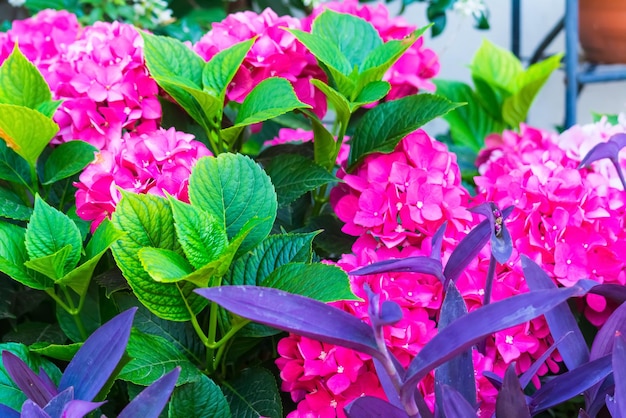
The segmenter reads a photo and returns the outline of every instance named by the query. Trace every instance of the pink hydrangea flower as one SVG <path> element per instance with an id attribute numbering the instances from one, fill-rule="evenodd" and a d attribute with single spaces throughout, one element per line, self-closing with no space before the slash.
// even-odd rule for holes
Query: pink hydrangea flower
<path id="1" fill-rule="evenodd" d="M 436 86 L 429 80 L 438 74 L 440 66 L 436 52 L 423 46 L 423 38 L 419 38 L 386 73 L 383 79 L 391 84 L 391 89 L 386 99 L 391 100 L 414 94 L 421 90 L 434 91 Z M 402 17 L 390 18 L 388 10 L 384 4 L 371 5 L 361 4 L 356 0 L 346 0 L 339 2 L 331 2 L 323 3 L 316 7 L 310 16 L 303 19 L 303 26 L 304 30 L 310 31 L 313 20 L 327 8 L 339 12 L 355 15 L 371 23 L 378 32 L 384 42 L 403 39 L 417 28 L 411 25 Z"/>
<path id="2" fill-rule="evenodd" d="M 105 218 L 110 217 L 121 197 L 119 188 L 136 193 L 147 193 L 163 196 L 167 193 L 183 201 L 188 202 L 188 181 L 191 170 L 199 158 L 211 154 L 204 144 L 194 140 L 194 136 L 170 128 L 169 130 L 161 129 L 148 133 L 141 134 L 127 133 L 111 142 L 108 148 L 97 153 L 95 161 L 85 168 L 75 186 L 77 187 L 76 198 L 77 213 L 81 218 L 92 222 L 91 226 L 92 232 Z"/>
<path id="3" fill-rule="evenodd" d="M 275 76 L 285 78 L 292 84 L 299 99 L 313 107 L 313 111 L 321 118 L 326 112 L 326 100 L 324 95 L 309 82 L 313 78 L 326 81 L 326 75 L 317 64 L 315 57 L 284 28 L 301 29 L 300 21 L 296 18 L 288 16 L 279 16 L 269 8 L 258 14 L 252 11 L 248 11 L 231 14 L 221 22 L 213 23 L 212 28 L 194 47 L 195 51 L 207 61 L 219 52 L 235 44 L 259 36 L 244 60 L 243 64 L 236 74 L 227 91 L 227 99 L 234 101 L 241 102 L 250 91 L 264 79 Z"/>

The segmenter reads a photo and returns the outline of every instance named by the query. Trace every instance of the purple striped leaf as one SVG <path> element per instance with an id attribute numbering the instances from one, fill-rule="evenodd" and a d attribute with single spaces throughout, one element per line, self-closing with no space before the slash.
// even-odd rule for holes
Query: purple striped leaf
<path id="1" fill-rule="evenodd" d="M 609 159 L 613 164 L 625 190 L 626 188 L 626 181 L 621 167 L 619 163 L 619 152 L 626 144 L 626 135 L 621 133 L 614 135 L 606 142 L 597 144 L 586 154 L 578 168 L 589 167 L 592 162 L 602 159 Z"/>
<path id="2" fill-rule="evenodd" d="M 506 370 L 502 386 L 498 394 L 496 401 L 496 416 L 500 417 L 515 418 L 530 418 L 531 416 L 522 387 L 515 371 L 515 362 L 512 362 Z"/>
<path id="3" fill-rule="evenodd" d="M 430 258 L 440 261 L 441 259 L 442 251 L 441 253 L 443 238 L 447 225 L 447 221 L 445 221 L 437 230 L 433 236 L 431 242 L 431 251 Z"/>
<path id="4" fill-rule="evenodd" d="M 27 364 L 14 354 L 8 351 L 2 351 L 2 358 L 3 366 L 13 381 L 22 392 L 32 401 L 42 408 L 58 393 L 55 391 L 51 391 L 47 383 L 39 376 L 29 368 Z"/>
<path id="5" fill-rule="evenodd" d="M 612 355 L 612 363 L 615 385 L 614 398 L 619 417 L 626 418 L 626 341 L 621 333 L 616 333 L 614 338 L 615 338 Z"/>
<path id="6" fill-rule="evenodd" d="M 545 290 L 516 295 L 506 299 L 479 308 L 449 325 L 438 333 L 432 340 L 427 343 L 409 365 L 401 396 L 403 399 L 429 371 L 457 355 L 486 336 L 498 331 L 526 322 L 543 314 L 569 298 L 576 296 L 583 296 L 595 282 L 581 280 L 575 285 L 569 288 Z"/>
<path id="7" fill-rule="evenodd" d="M 482 374 L 497 390 L 500 390 L 502 386 L 503 382 L 503 381 L 502 377 L 491 371 L 483 371 Z"/>
<path id="8" fill-rule="evenodd" d="M 443 282 L 443 269 L 441 260 L 423 256 L 414 256 L 401 259 L 392 259 L 376 262 L 369 265 L 350 272 L 349 275 L 366 275 L 393 272 L 407 272 L 428 274 L 434 276 Z"/>
<path id="9" fill-rule="evenodd" d="M 512 239 L 509 232 L 503 221 L 512 213 L 514 207 L 510 206 L 502 211 L 492 202 L 487 202 L 469 209 L 470 212 L 478 213 L 486 217 L 491 227 L 491 234 L 490 238 L 491 246 L 491 253 L 500 264 L 506 263 L 511 256 L 513 248 Z"/>
<path id="10" fill-rule="evenodd" d="M 53 418 L 58 418 L 62 416 L 65 407 L 68 403 L 74 399 L 74 387 L 69 387 L 57 395 L 44 407 L 44 411 L 48 414 Z"/>
<path id="11" fill-rule="evenodd" d="M 106 402 L 95 402 L 80 400 L 72 400 L 64 407 L 62 415 L 58 418 L 84 417 L 98 408 Z"/>
<path id="12" fill-rule="evenodd" d="M 519 378 L 521 387 L 525 389 L 527 385 L 531 382 L 533 376 L 535 376 L 543 364 L 550 356 L 559 345 L 568 337 L 569 333 L 567 333 L 564 335 L 554 343 L 537 359 L 531 365 Z"/>
<path id="13" fill-rule="evenodd" d="M 626 286 L 614 284 L 599 284 L 590 291 L 591 293 L 600 295 L 612 300 L 621 304 L 626 301 Z"/>
<path id="14" fill-rule="evenodd" d="M 600 411 L 604 406 L 606 402 L 606 396 L 614 394 L 615 384 L 612 372 L 610 375 L 606 377 L 603 381 L 597 384 L 592 388 L 588 390 L 585 394 L 593 393 L 592 399 L 591 403 L 586 400 L 586 411 L 590 416 L 595 417 Z"/>
<path id="15" fill-rule="evenodd" d="M 608 394 L 607 394 L 605 398 L 605 402 L 606 406 L 612 418 L 623 418 L 620 414 L 618 409 L 617 404 L 614 398 Z"/>
<path id="16" fill-rule="evenodd" d="M 608 354 L 612 353 L 616 332 L 622 333 L 622 335 L 626 334 L 626 304 L 621 304 L 607 319 L 596 335 L 592 344 L 590 355 L 590 359 L 593 360 L 604 356 Z"/>
<path id="17" fill-rule="evenodd" d="M 72 359 L 65 371 L 59 384 L 59 390 L 61 391 L 73 386 L 75 399 L 89 401 L 93 400 L 109 379 L 123 356 L 129 339 L 133 319 L 137 308 L 133 307 L 119 314 L 97 329 L 84 343 Z"/>
<path id="18" fill-rule="evenodd" d="M 537 414 L 574 397 L 585 391 L 608 376 L 612 372 L 611 356 L 609 355 L 587 363 L 577 368 L 557 376 L 543 384 L 541 388 L 532 395 L 530 405 L 530 410 L 533 415 Z"/>
<path id="19" fill-rule="evenodd" d="M 463 271 L 480 252 L 490 239 L 492 227 L 489 220 L 484 220 L 471 230 L 461 241 L 453 251 L 444 269 L 443 274 L 446 280 L 456 282 Z"/>
<path id="20" fill-rule="evenodd" d="M 445 400 L 443 403 L 443 412 L 445 417 L 464 418 L 476 418 L 476 411 L 472 405 L 464 398 L 464 396 L 455 389 L 447 385 L 442 385 L 442 393 Z"/>
<path id="21" fill-rule="evenodd" d="M 222 286 L 211 288 L 195 289 L 194 292 L 220 305 L 229 311 L 246 319 L 313 339 L 338 345 L 359 351 L 377 358 L 382 359 L 381 353 L 379 352 L 372 328 L 354 316 L 337 308 L 315 300 L 275 289 L 256 286 Z"/>
<path id="22" fill-rule="evenodd" d="M 374 358 L 373 361 L 378 378 L 387 398 L 389 403 L 401 409 L 403 408 L 398 392 L 384 366 L 378 359 Z M 400 364 L 400 370 L 404 371 Z M 396 365 L 396 372 L 398 372 L 398 368 Z M 394 355 L 391 352 L 390 355 Z"/>
<path id="23" fill-rule="evenodd" d="M 179 366 L 157 380 L 146 388 L 129 403 L 121 412 L 117 418 L 132 418 L 136 417 L 149 418 L 158 418 L 161 412 L 167 403 L 171 394 L 174 389 L 177 380 L 181 370 Z"/>
<path id="24" fill-rule="evenodd" d="M 0 405 L 0 416 L 6 418 L 20 418 L 20 413 L 17 411 L 5 405 L 1 404 Z"/>
<path id="25" fill-rule="evenodd" d="M 403 410 L 379 398 L 368 396 L 362 396 L 364 397 L 359 397 L 345 407 L 344 410 L 349 418 L 409 418 L 409 415 Z"/>
<path id="26" fill-rule="evenodd" d="M 566 335 L 568 335 L 561 343 L 561 348 L 559 351 L 568 369 L 572 370 L 589 361 L 589 351 L 587 344 L 567 303 L 565 302 L 544 314 L 552 336 L 555 340 L 559 340 Z M 528 286 L 531 291 L 547 289 L 555 289 L 557 287 L 547 273 L 533 261 L 525 255 L 521 255 L 521 261 L 525 279 Z"/>
<path id="27" fill-rule="evenodd" d="M 21 416 L 25 418 L 51 418 L 41 407 L 32 400 L 27 399 L 22 406 Z"/>

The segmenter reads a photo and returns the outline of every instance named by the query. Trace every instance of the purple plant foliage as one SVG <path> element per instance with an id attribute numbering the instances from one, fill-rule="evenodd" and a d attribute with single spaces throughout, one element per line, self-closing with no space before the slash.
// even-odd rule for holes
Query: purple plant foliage
<path id="1" fill-rule="evenodd" d="M 612 362 L 615 385 L 614 395 L 613 398 L 616 404 L 616 409 L 618 412 L 617 417 L 626 417 L 626 341 L 620 332 L 616 332 L 612 355 Z"/>
<path id="2" fill-rule="evenodd" d="M 356 399 L 344 408 L 346 415 L 350 418 L 410 418 L 405 411 L 379 398 L 368 396 L 364 396 Z"/>
<path id="3" fill-rule="evenodd" d="M 614 134 L 607 142 L 596 144 L 587 154 L 580 163 L 579 168 L 587 167 L 593 162 L 598 160 L 607 158 L 613 163 L 624 188 L 626 191 L 626 183 L 623 172 L 620 165 L 618 156 L 620 151 L 626 144 L 626 134 L 622 133 Z"/>
<path id="4" fill-rule="evenodd" d="M 181 370 L 181 367 L 177 367 L 163 376 L 146 388 L 129 403 L 121 412 L 117 418 L 128 418 L 141 417 L 145 418 L 152 417 L 157 418 L 167 403 L 169 396 L 173 391 Z"/>
<path id="5" fill-rule="evenodd" d="M 0 416 L 6 418 L 18 418 L 20 417 L 20 413 L 9 407 L 5 405 L 0 404 Z"/>
<path id="6" fill-rule="evenodd" d="M 443 417 L 472 418 L 476 417 L 476 412 L 473 406 L 466 400 L 464 396 L 451 386 L 443 385 L 442 388 L 442 396 L 446 402 L 443 402 Z"/>
<path id="7" fill-rule="evenodd" d="M 531 416 L 523 390 L 520 381 L 517 376 L 515 370 L 515 362 L 512 362 L 506 370 L 501 389 L 499 391 L 496 402 L 496 415 L 499 416 L 514 418 L 530 418 Z"/>
<path id="8" fill-rule="evenodd" d="M 14 382 L 27 397 L 42 408 L 55 396 L 59 393 L 55 388 L 51 389 L 48 383 L 49 379 L 45 381 L 31 370 L 19 357 L 8 351 L 3 351 L 2 356 L 3 364 L 5 369 Z M 42 369 L 41 373 L 46 374 Z"/>

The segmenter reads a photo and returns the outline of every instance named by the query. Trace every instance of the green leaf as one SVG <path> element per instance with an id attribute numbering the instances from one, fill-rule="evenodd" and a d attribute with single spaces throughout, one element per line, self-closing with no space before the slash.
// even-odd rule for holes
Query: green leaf
<path id="1" fill-rule="evenodd" d="M 53 100 L 47 101 L 41 103 L 34 109 L 41 113 L 48 118 L 52 118 L 56 112 L 58 108 L 63 102 L 63 100 Z"/>
<path id="2" fill-rule="evenodd" d="M 367 155 L 376 152 L 388 153 L 393 151 L 397 144 L 402 138 L 436 117 L 442 116 L 460 105 L 452 102 L 443 97 L 429 94 L 420 94 L 380 104 L 366 113 L 360 121 L 350 142 L 351 146 L 348 162 L 350 171 Z"/>
<path id="3" fill-rule="evenodd" d="M 37 344 L 47 344 L 54 343 L 61 344 L 66 341 L 66 337 L 58 325 L 42 322 L 24 322 L 19 324 L 12 330 L 4 334 L 2 338 L 3 342 L 16 342 L 28 345 Z"/>
<path id="4" fill-rule="evenodd" d="M 174 322 L 160 318 L 152 313 L 146 308 L 132 295 L 128 293 L 117 293 L 115 300 L 119 306 L 121 311 L 127 310 L 132 307 L 138 307 L 133 323 L 133 327 L 142 333 L 154 335 L 164 338 L 175 348 L 186 356 L 190 360 L 196 364 L 201 365 L 205 360 L 205 356 L 206 348 L 199 338 L 190 322 Z"/>
<path id="5" fill-rule="evenodd" d="M 220 387 L 205 375 L 201 375 L 198 381 L 185 384 L 175 389 L 172 395 L 169 407 L 169 417 L 175 417 L 214 418 L 231 418 L 232 416 L 229 405 Z"/>
<path id="6" fill-rule="evenodd" d="M 272 374 L 268 371 L 262 368 L 251 368 L 245 370 L 236 378 L 221 384 L 222 390 L 228 401 L 230 408 L 233 417 L 242 418 L 257 418 L 261 417 L 282 418 L 282 405 L 276 382 Z"/>
<path id="7" fill-rule="evenodd" d="M 315 162 L 330 172 L 335 167 L 340 145 L 331 133 L 316 116 L 311 113 L 310 118 L 314 133 L 314 139 L 313 143 L 314 151 L 314 158 Z M 345 124 L 341 123 L 340 134 L 344 134 L 344 126 L 347 128 L 348 119 L 346 119 Z"/>
<path id="8" fill-rule="evenodd" d="M 337 115 L 337 120 L 341 122 L 347 122 L 350 116 L 350 104 L 348 100 L 344 95 L 320 80 L 315 79 L 311 79 L 310 82 L 322 92 L 332 104 L 334 108 Z"/>
<path id="9" fill-rule="evenodd" d="M 51 91 L 43 77 L 36 67 L 30 62 L 26 58 L 20 51 L 16 41 L 13 51 L 0 67 L 0 103 L 22 106 L 32 109 L 36 109 L 38 105 L 51 100 Z"/>
<path id="10" fill-rule="evenodd" d="M 102 307 L 109 303 L 109 299 L 101 297 L 100 292 L 100 288 L 94 283 L 89 286 L 84 298 L 83 306 L 78 314 L 78 318 L 83 325 L 85 330 L 85 336 L 77 326 L 77 319 L 57 304 L 56 307 L 56 318 L 58 323 L 65 334 L 72 342 L 82 342 L 98 328 L 109 318 L 103 310 Z M 78 295 L 71 294 L 72 299 L 74 306 L 78 306 L 79 300 Z"/>
<path id="11" fill-rule="evenodd" d="M 28 269 L 23 265 L 28 259 L 25 243 L 25 229 L 15 225 L 3 222 L 0 222 L 0 270 L 13 279 L 29 287 L 39 290 L 46 290 L 54 287 L 54 283 L 50 278 Z"/>
<path id="12" fill-rule="evenodd" d="M 272 77 L 264 80 L 260 83 L 247 95 L 242 104 L 235 120 L 235 126 L 245 126 L 265 121 L 299 108 L 311 108 L 311 106 L 300 101 L 296 95 L 292 85 L 285 79 L 276 77 Z"/>
<path id="13" fill-rule="evenodd" d="M 324 302 L 332 302 L 340 300 L 361 300 L 352 293 L 347 275 L 342 269 L 337 266 L 319 263 L 308 264 L 304 263 L 290 263 L 279 267 L 268 276 L 260 285 L 264 287 L 270 287 L 301 295 Z"/>
<path id="14" fill-rule="evenodd" d="M 173 38 L 169 37 L 153 35 L 143 31 L 139 31 L 144 41 L 144 53 L 146 64 L 151 75 L 156 78 L 161 78 L 170 79 L 178 77 L 189 81 L 199 89 L 202 85 L 202 78 L 205 61 L 185 44 Z"/>
<path id="15" fill-rule="evenodd" d="M 284 234 L 270 235 L 252 250 L 235 261 L 230 270 L 229 275 L 224 278 L 225 284 L 234 285 L 259 285 L 275 270 L 279 267 L 294 262 L 310 263 L 312 256 L 312 244 L 314 237 L 319 233 L 317 232 L 302 234 Z"/>
<path id="16" fill-rule="evenodd" d="M 531 66 L 516 79 L 516 88 L 513 95 L 505 99 L 502 111 L 503 118 L 510 127 L 517 128 L 526 118 L 531 105 L 535 97 L 554 71 L 559 68 L 562 57 L 562 54 L 557 54 Z"/>
<path id="17" fill-rule="evenodd" d="M 31 259 L 45 257 L 56 253 L 64 247 L 70 245 L 71 249 L 63 266 L 63 275 L 75 268 L 80 258 L 82 247 L 82 240 L 80 232 L 72 220 L 66 215 L 50 206 L 37 195 L 35 199 L 34 211 L 26 230 L 25 239 L 25 243 L 28 254 Z"/>
<path id="18" fill-rule="evenodd" d="M 22 106 L 6 104 L 0 104 L 0 138 L 4 140 L 9 147 L 28 162 L 31 167 L 34 167 L 39 156 L 45 147 L 56 134 L 59 129 L 56 123 L 49 118 L 34 110 Z"/>
<path id="19" fill-rule="evenodd" d="M 371 81 L 363 88 L 354 102 L 350 103 L 350 111 L 351 113 L 355 112 L 358 108 L 364 105 L 373 103 L 382 99 L 389 93 L 391 87 L 389 83 L 385 81 Z"/>
<path id="20" fill-rule="evenodd" d="M 190 205 L 173 198 L 168 198 L 171 206 L 178 240 L 187 258 L 193 267 L 197 269 L 217 259 L 226 249 L 228 245 L 228 238 L 226 232 L 216 218 L 208 213 L 199 208 Z"/>
<path id="21" fill-rule="evenodd" d="M 267 174 L 269 175 L 275 188 L 278 199 L 278 205 L 283 206 L 292 202 L 305 193 L 326 184 L 337 181 L 336 177 L 325 169 L 305 157 L 294 154 L 286 154 L 278 156 L 270 162 L 266 169 Z"/>
<path id="22" fill-rule="evenodd" d="M 14 354 L 24 361 L 35 373 L 39 373 L 40 368 L 43 368 L 56 385 L 58 383 L 62 374 L 52 362 L 41 358 L 38 354 L 29 353 L 28 349 L 25 345 L 16 343 L 5 343 L 0 345 L 0 360 L 2 351 L 8 351 Z M 22 405 L 27 398 L 19 388 L 14 383 L 4 368 L 1 360 L 0 363 L 0 397 L 1 403 L 18 411 L 21 409 Z"/>
<path id="23" fill-rule="evenodd" d="M 193 170 L 189 180 L 189 195 L 191 203 L 207 212 L 218 220 L 230 239 L 235 236 L 250 219 L 257 217 L 264 220 L 253 230 L 249 234 L 241 245 L 238 254 L 249 250 L 266 237 L 270 231 L 276 215 L 277 206 L 276 195 L 269 177 L 254 161 L 244 155 L 225 153 L 215 157 L 206 157 L 199 160 Z"/>
<path id="24" fill-rule="evenodd" d="M 41 273 L 56 281 L 64 276 L 64 266 L 72 250 L 72 246 L 68 244 L 52 254 L 36 258 L 32 258 L 24 263 L 26 267 Z"/>
<path id="25" fill-rule="evenodd" d="M 32 208 L 24 205 L 24 204 L 17 195 L 9 190 L 0 187 L 0 217 L 16 220 L 28 220 L 32 214 Z"/>
<path id="26" fill-rule="evenodd" d="M 452 137 L 454 143 L 460 145 L 466 146 L 476 152 L 483 148 L 485 137 L 491 133 L 500 133 L 505 129 L 505 125 L 496 121 L 490 115 L 478 100 L 475 94 L 467 84 L 455 81 L 440 80 L 436 80 L 437 93 L 442 95 L 456 103 L 464 102 L 468 104 L 458 108 L 446 114 L 443 118 L 449 123 Z"/>
<path id="27" fill-rule="evenodd" d="M 86 142 L 76 140 L 64 143 L 54 148 L 54 149 L 44 164 L 43 177 L 43 184 L 47 185 L 81 172 L 88 164 L 94 161 L 96 152 L 99 150 Z"/>
<path id="28" fill-rule="evenodd" d="M 140 385 L 147 386 L 177 366 L 181 366 L 181 372 L 177 382 L 177 385 L 198 381 L 202 375 L 198 369 L 176 348 L 168 341 L 160 336 L 145 334 L 132 328 L 127 348 L 127 354 L 133 359 L 126 364 L 118 376 L 119 379 Z"/>
<path id="29" fill-rule="evenodd" d="M 344 224 L 342 221 L 338 220 L 334 214 L 323 214 L 319 216 L 310 218 L 305 226 L 293 232 L 323 231 L 315 238 L 316 249 L 324 251 L 331 258 L 336 258 L 344 254 L 352 252 L 352 247 L 356 238 L 345 234 L 341 230 Z"/>
<path id="30" fill-rule="evenodd" d="M 32 182 L 30 170 L 27 162 L 10 148 L 7 145 L 4 141 L 0 141 L 0 179 L 6 180 L 15 183 L 28 187 Z"/>
<path id="31" fill-rule="evenodd" d="M 195 287 L 192 283 L 171 284 L 155 282 L 144 269 L 138 255 L 139 251 L 145 247 L 161 248 L 177 252 L 182 255 L 182 251 L 176 240 L 173 217 L 167 200 L 153 195 L 138 195 L 122 191 L 122 198 L 118 204 L 112 218 L 113 225 L 126 234 L 112 245 L 113 254 L 116 262 L 138 299 L 152 312 L 161 318 L 176 321 L 190 321 L 190 314 L 187 308 L 187 303 L 194 313 L 198 313 L 206 304 L 202 299 L 192 292 Z"/>
<path id="32" fill-rule="evenodd" d="M 67 345 L 51 344 L 46 342 L 42 343 L 37 343 L 29 346 L 29 351 L 55 359 L 67 362 L 71 361 L 74 356 L 79 349 L 82 345 L 82 343 L 75 343 Z"/>
<path id="33" fill-rule="evenodd" d="M 509 51 L 493 44 L 485 39 L 476 53 L 470 66 L 471 72 L 473 78 L 479 78 L 485 81 L 489 84 L 509 93 L 513 93 L 515 89 L 515 81 L 524 71 L 520 61 Z"/>
<path id="34" fill-rule="evenodd" d="M 193 268 L 183 256 L 171 250 L 149 247 L 145 247 L 139 250 L 138 255 L 143 267 L 154 280 L 160 283 L 173 283 L 181 281 L 184 277 L 192 272 Z"/>
<path id="35" fill-rule="evenodd" d="M 249 51 L 257 37 L 238 43 L 224 50 L 217 53 L 205 66 L 203 73 L 203 88 L 213 90 L 216 97 L 224 98 L 228 86 L 239 69 Z"/>

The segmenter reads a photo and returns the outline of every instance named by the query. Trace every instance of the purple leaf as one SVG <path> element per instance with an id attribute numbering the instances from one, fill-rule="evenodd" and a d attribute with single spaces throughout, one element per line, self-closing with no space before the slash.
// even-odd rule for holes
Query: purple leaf
<path id="1" fill-rule="evenodd" d="M 617 409 L 619 412 L 618 417 L 626 417 L 626 341 L 621 333 L 615 333 L 615 341 L 612 354 L 612 360 L 613 372 L 615 384 L 614 399 L 616 403 Z"/>
<path id="2" fill-rule="evenodd" d="M 608 355 L 599 359 L 587 363 L 577 368 L 557 376 L 543 384 L 541 388 L 534 393 L 531 399 L 530 406 L 531 413 L 534 415 L 570 399 L 585 391 L 611 373 L 611 356 Z"/>
<path id="3" fill-rule="evenodd" d="M 533 376 L 538 372 L 540 368 L 558 346 L 568 337 L 569 333 L 567 333 L 564 335 L 554 343 L 534 362 L 531 365 L 519 378 L 521 387 L 525 389 L 527 385 L 531 382 Z"/>
<path id="4" fill-rule="evenodd" d="M 490 238 L 492 228 L 489 220 L 484 220 L 469 232 L 461 241 L 452 253 L 444 269 L 443 275 L 447 281 L 456 281 L 463 271 L 480 252 Z"/>
<path id="5" fill-rule="evenodd" d="M 427 343 L 409 365 L 401 394 L 402 400 L 428 372 L 463 351 L 489 334 L 526 322 L 550 310 L 570 297 L 583 296 L 591 284 L 581 280 L 575 285 L 569 288 L 539 291 L 516 295 L 506 299 L 479 308 L 449 325 L 438 333 L 432 340 Z"/>
<path id="6" fill-rule="evenodd" d="M 9 407 L 5 405 L 1 404 L 0 405 L 0 416 L 6 418 L 20 418 L 20 413 Z"/>
<path id="7" fill-rule="evenodd" d="M 21 416 L 25 418 L 51 418 L 41 407 L 31 400 L 29 399 L 22 405 Z"/>
<path id="8" fill-rule="evenodd" d="M 29 368 L 27 364 L 14 354 L 8 351 L 2 351 L 2 359 L 4 368 L 17 386 L 28 398 L 42 408 L 57 394 L 50 391 L 47 382 L 45 382 Z"/>
<path id="9" fill-rule="evenodd" d="M 161 412 L 167 403 L 171 394 L 174 389 L 177 380 L 181 370 L 179 366 L 157 380 L 145 389 L 130 402 L 121 412 L 117 418 L 131 418 L 135 417 L 150 418 L 158 418 Z"/>
<path id="10" fill-rule="evenodd" d="M 612 354 L 616 331 L 626 335 L 626 304 L 621 304 L 607 319 L 596 335 L 592 344 L 590 355 L 590 359 L 593 360 L 604 356 L 611 353 Z"/>
<path id="11" fill-rule="evenodd" d="M 606 406 L 612 418 L 624 418 L 619 415 L 619 410 L 617 406 L 617 404 L 614 398 L 607 394 L 605 398 L 605 402 Z"/>
<path id="12" fill-rule="evenodd" d="M 350 272 L 349 275 L 365 275 L 392 272 L 407 272 L 428 274 L 434 276 L 443 282 L 442 264 L 440 260 L 422 256 L 414 256 L 401 259 L 392 259 L 376 262 L 369 265 Z"/>
<path id="13" fill-rule="evenodd" d="M 431 251 L 430 258 L 439 261 L 441 260 L 441 251 L 443 238 L 447 225 L 447 221 L 445 221 L 438 229 L 433 236 L 431 242 Z"/>
<path id="14" fill-rule="evenodd" d="M 383 325 L 392 325 L 396 323 L 402 319 L 403 315 L 402 309 L 396 302 L 392 301 L 384 301 L 382 304 L 380 314 L 377 320 Z"/>
<path id="15" fill-rule="evenodd" d="M 624 133 L 617 133 L 612 136 L 609 140 L 611 142 L 615 143 L 620 150 L 626 146 L 626 134 Z"/>
<path id="16" fill-rule="evenodd" d="M 503 382 L 502 377 L 491 371 L 483 371 L 482 374 L 498 391 L 502 386 Z"/>
<path id="17" fill-rule="evenodd" d="M 53 394 L 57 394 L 58 392 L 55 384 L 43 368 L 40 368 L 39 372 L 39 376 L 43 385 L 47 388 L 49 392 Z"/>
<path id="18" fill-rule="evenodd" d="M 65 407 L 63 411 L 62 418 L 82 418 L 86 416 L 91 412 L 95 410 L 106 402 L 94 402 L 79 400 L 71 400 Z"/>
<path id="19" fill-rule="evenodd" d="M 568 333 L 569 335 L 563 341 L 559 351 L 568 369 L 572 370 L 589 361 L 589 351 L 587 344 L 567 303 L 565 302 L 546 313 L 545 317 L 551 333 L 555 340 L 559 340 Z M 524 276 L 530 290 L 555 289 L 557 287 L 547 273 L 533 261 L 525 255 L 521 255 L 521 259 Z"/>
<path id="20" fill-rule="evenodd" d="M 588 415 L 586 411 L 581 408 L 579 411 L 578 418 L 591 418 L 589 414 Z"/>
<path id="21" fill-rule="evenodd" d="M 378 358 L 382 358 L 377 346 L 372 328 L 354 316 L 330 305 L 298 295 L 291 294 L 280 290 L 255 286 L 223 286 L 211 288 L 195 289 L 194 292 L 220 305 L 231 312 L 247 319 L 279 329 L 317 340 L 334 344 L 353 349 Z"/>
<path id="22" fill-rule="evenodd" d="M 59 385 L 59 390 L 64 390 L 73 385 L 75 392 L 75 399 L 90 401 L 94 399 L 106 383 L 117 366 L 125 351 L 130 334 L 133 318 L 137 308 L 133 307 L 119 314 L 96 330 L 84 343 L 75 355 L 64 372 Z"/>
<path id="23" fill-rule="evenodd" d="M 400 409 L 383 400 L 382 399 L 370 396 L 364 396 L 356 399 L 345 407 L 346 415 L 350 418 L 409 418 L 408 414 L 402 409 Z"/>
<path id="24" fill-rule="evenodd" d="M 594 385 L 594 387 L 588 390 L 585 394 L 593 393 L 592 401 L 586 403 L 587 407 L 586 408 L 587 413 L 593 417 L 597 415 L 604 406 L 606 402 L 606 395 L 610 395 L 614 394 L 615 384 L 612 372 L 611 374 L 604 379 L 601 383 Z M 597 386 L 600 389 L 596 389 Z"/>
<path id="25" fill-rule="evenodd" d="M 385 325 L 391 325 L 396 323 L 403 318 L 402 310 L 396 302 L 392 301 L 384 301 L 381 306 L 380 301 L 380 296 L 372 291 L 369 285 L 365 283 L 364 288 L 368 298 L 368 315 L 375 332 L 375 337 L 379 331 L 382 336 L 382 327 Z"/>
<path id="26" fill-rule="evenodd" d="M 476 396 L 474 370 L 472 356 L 472 348 L 470 347 L 459 355 L 451 359 L 437 368 L 435 372 L 436 386 L 435 384 L 436 398 L 439 410 L 444 410 L 443 403 L 446 399 L 442 396 L 441 389 L 442 385 L 450 386 L 460 393 L 467 401 L 471 405 L 475 404 Z M 450 281 L 448 285 L 440 313 L 439 326 L 440 331 L 459 318 L 464 317 L 467 313 L 467 307 L 464 300 L 454 282 Z"/>
<path id="27" fill-rule="evenodd" d="M 626 301 L 626 286 L 614 284 L 599 284 L 593 288 L 589 293 L 597 294 L 605 297 L 617 302 L 621 304 Z"/>
<path id="28" fill-rule="evenodd" d="M 599 143 L 590 150 L 585 156 L 579 165 L 579 168 L 589 167 L 591 163 L 601 159 L 607 158 L 612 161 L 617 159 L 619 151 L 619 147 L 617 143 L 610 141 Z"/>
<path id="29" fill-rule="evenodd" d="M 496 416 L 515 418 L 529 418 L 531 417 L 523 390 L 515 371 L 515 362 L 510 364 L 505 373 L 502 387 L 499 392 L 496 401 Z"/>
<path id="30" fill-rule="evenodd" d="M 512 255 L 513 247 L 512 239 L 508 229 L 503 222 L 500 226 L 500 230 L 499 235 L 493 234 L 492 235 L 490 240 L 491 244 L 491 253 L 497 261 L 501 264 L 506 263 Z"/>
<path id="31" fill-rule="evenodd" d="M 502 211 L 492 202 L 487 202 L 469 209 L 470 212 L 478 213 L 486 217 L 491 227 L 491 234 L 490 238 L 491 246 L 491 253 L 500 264 L 506 263 L 512 254 L 513 246 L 510 234 L 504 223 L 504 219 L 512 213 L 514 207 L 510 206 Z"/>
<path id="32" fill-rule="evenodd" d="M 403 408 L 398 392 L 385 368 L 381 362 L 378 359 L 374 358 L 373 361 L 378 378 L 388 400 L 391 404 L 401 409 Z M 401 369 L 402 373 L 405 370 Z M 389 354 L 393 356 L 392 352 Z"/>
<path id="33" fill-rule="evenodd" d="M 48 414 L 53 418 L 60 418 L 62 415 L 65 407 L 68 403 L 74 399 L 74 387 L 69 387 L 57 395 L 44 407 L 44 411 Z"/>
<path id="34" fill-rule="evenodd" d="M 447 385 L 442 385 L 442 392 L 445 402 L 443 402 L 443 412 L 445 417 L 464 418 L 476 418 L 476 411 L 473 407 L 463 396 L 463 395 L 453 388 Z"/>

